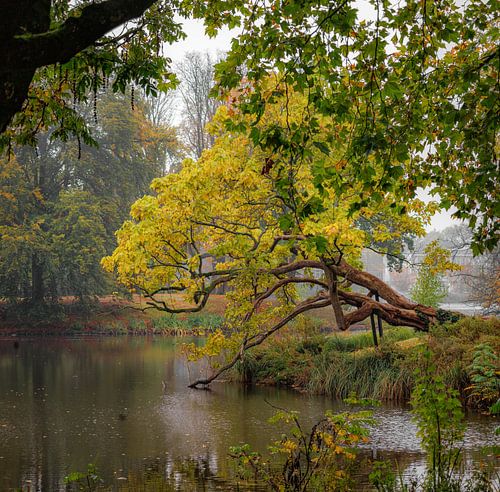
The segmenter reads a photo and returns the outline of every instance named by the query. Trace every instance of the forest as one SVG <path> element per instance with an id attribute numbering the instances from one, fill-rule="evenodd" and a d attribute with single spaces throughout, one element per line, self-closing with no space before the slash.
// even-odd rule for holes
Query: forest
<path id="1" fill-rule="evenodd" d="M 499 179 L 499 91 L 498 4 L 493 1 L 343 1 L 245 0 L 184 3 L 176 0 L 21 0 L 0 6 L 0 354 L 2 396 L 0 467 L 4 490 L 66 490 L 491 491 L 499 489 L 500 341 Z M 200 51 L 198 43 L 174 60 L 172 56 L 190 22 L 201 22 L 207 39 L 231 32 L 232 42 L 221 52 Z"/>

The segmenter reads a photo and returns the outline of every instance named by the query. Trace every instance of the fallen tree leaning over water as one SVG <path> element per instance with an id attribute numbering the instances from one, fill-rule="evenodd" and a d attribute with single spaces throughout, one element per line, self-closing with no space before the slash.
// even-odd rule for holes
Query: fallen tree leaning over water
<path id="1" fill-rule="evenodd" d="M 113 255 L 102 260 L 106 269 L 115 271 L 122 282 L 146 296 L 148 307 L 161 309 L 172 314 L 201 311 L 213 292 L 224 292 L 228 300 L 225 331 L 216 331 L 202 348 L 192 347 L 189 359 L 224 356 L 224 362 L 215 364 L 211 376 L 192 382 L 191 386 L 207 385 L 242 358 L 245 351 L 259 344 L 301 314 L 330 306 L 336 326 L 343 330 L 376 314 L 389 324 L 409 326 L 425 332 L 432 323 L 448 319 L 453 315 L 411 301 L 375 276 L 363 270 L 360 259 L 363 248 L 368 247 L 397 259 L 409 234 L 424 234 L 424 225 L 434 210 L 433 204 L 427 206 L 417 199 L 402 201 L 399 194 L 387 191 L 383 200 L 366 204 L 360 201 L 359 191 L 366 185 L 365 178 L 341 158 L 326 154 L 316 145 L 305 141 L 301 157 L 286 154 L 269 156 L 262 149 L 253 146 L 247 136 L 224 131 L 230 110 L 222 107 L 212 127 L 219 136 L 213 148 L 205 152 L 197 162 L 186 161 L 180 173 L 154 180 L 152 187 L 156 194 L 139 199 L 132 207 L 132 220 L 125 223 L 118 233 L 118 246 Z M 297 124 L 304 103 L 299 96 L 287 98 L 287 116 L 277 103 L 262 117 L 260 125 L 282 124 L 286 116 L 288 125 Z M 436 246 L 427 258 L 431 267 L 438 270 L 452 267 L 445 251 Z M 319 166 L 330 177 L 317 186 L 315 174 Z M 374 161 L 370 167 L 375 178 L 386 171 Z M 187 304 L 178 302 L 178 293 L 182 293 Z"/>

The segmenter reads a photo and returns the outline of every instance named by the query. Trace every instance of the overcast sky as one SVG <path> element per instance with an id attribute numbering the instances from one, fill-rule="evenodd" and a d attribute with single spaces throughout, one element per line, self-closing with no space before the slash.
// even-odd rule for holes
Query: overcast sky
<path id="1" fill-rule="evenodd" d="M 229 51 L 232 37 L 238 34 L 236 30 L 229 31 L 228 29 L 222 29 L 219 33 L 217 37 L 213 38 L 208 37 L 205 33 L 205 29 L 202 20 L 192 19 L 182 20 L 184 32 L 188 35 L 186 39 L 169 46 L 164 49 L 165 55 L 169 57 L 175 62 L 182 60 L 186 52 L 193 51 L 208 52 L 214 56 L 219 52 Z"/>

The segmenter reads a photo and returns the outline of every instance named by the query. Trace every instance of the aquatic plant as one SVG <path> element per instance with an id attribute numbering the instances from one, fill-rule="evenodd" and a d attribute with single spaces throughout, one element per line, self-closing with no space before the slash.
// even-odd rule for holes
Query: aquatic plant
<path id="1" fill-rule="evenodd" d="M 424 362 L 423 367 L 416 370 L 416 383 L 411 397 L 412 411 L 418 427 L 417 434 L 420 438 L 422 447 L 426 451 L 429 463 L 427 476 L 428 488 L 434 491 L 443 490 L 460 490 L 457 480 L 454 476 L 460 461 L 460 449 L 456 447 L 463 437 L 465 429 L 463 421 L 464 416 L 458 392 L 445 384 L 442 377 L 436 372 L 436 368 L 432 361 L 432 353 L 426 348 L 421 351 L 421 357 Z"/>
<path id="2" fill-rule="evenodd" d="M 315 424 L 310 431 L 306 431 L 299 420 L 298 413 L 283 409 L 279 409 L 269 421 L 276 424 L 280 423 L 288 426 L 288 432 L 267 447 L 271 456 L 266 458 L 259 453 L 252 451 L 248 444 L 230 448 L 230 456 L 236 461 L 239 475 L 248 478 L 252 476 L 266 483 L 275 491 L 304 492 L 308 490 L 341 491 L 352 490 L 352 478 L 348 471 L 350 465 L 356 457 L 356 448 L 363 442 L 367 442 L 369 433 L 368 426 L 374 422 L 369 411 L 335 413 L 327 411 L 324 418 Z"/>
<path id="3" fill-rule="evenodd" d="M 95 464 L 91 463 L 87 465 L 87 470 L 84 472 L 72 471 L 64 478 L 64 482 L 68 491 L 77 491 L 92 492 L 97 491 L 103 482 L 99 475 L 97 468 Z"/>

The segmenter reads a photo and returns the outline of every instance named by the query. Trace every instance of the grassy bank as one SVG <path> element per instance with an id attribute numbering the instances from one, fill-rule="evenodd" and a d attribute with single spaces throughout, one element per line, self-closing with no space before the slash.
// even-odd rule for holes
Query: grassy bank
<path id="1" fill-rule="evenodd" d="M 419 346 L 426 345 L 432 351 L 437 370 L 442 376 L 446 384 L 458 390 L 464 399 L 475 406 L 482 405 L 480 394 L 471 398 L 474 372 L 474 359 L 481 347 L 488 345 L 496 355 L 500 350 L 500 319 L 466 318 L 455 324 L 436 327 L 428 334 L 418 334 L 408 328 L 387 328 L 379 348 L 374 348 L 371 333 L 303 336 L 292 332 L 257 348 L 246 356 L 244 362 L 239 365 L 237 377 L 243 381 L 291 386 L 301 390 L 328 395 L 337 398 L 345 398 L 353 392 L 364 398 L 373 398 L 385 401 L 408 401 L 414 383 L 415 371 L 421 363 Z M 494 375 L 488 386 L 494 387 Z M 498 371 L 498 356 L 496 362 Z"/>
<path id="2" fill-rule="evenodd" d="M 59 335 L 63 336 L 80 335 L 142 335 L 151 334 L 176 336 L 191 335 L 204 335 L 222 326 L 225 301 L 222 296 L 216 296 L 203 312 L 181 315 L 173 315 L 153 309 L 144 309 L 147 305 L 144 299 L 137 296 L 130 300 L 124 300 L 109 296 L 84 304 L 68 298 L 57 304 L 43 306 L 35 309 L 18 305 L 14 306 L 0 305 L 0 335 Z"/>

